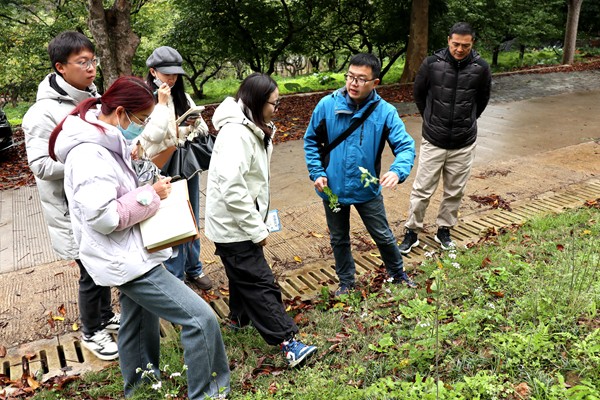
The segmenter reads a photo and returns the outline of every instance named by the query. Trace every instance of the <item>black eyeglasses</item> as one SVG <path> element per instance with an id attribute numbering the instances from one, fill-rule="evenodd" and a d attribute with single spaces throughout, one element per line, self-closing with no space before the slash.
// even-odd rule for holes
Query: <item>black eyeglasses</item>
<path id="1" fill-rule="evenodd" d="M 273 105 L 275 109 L 279 109 L 278 108 L 280 105 L 280 101 L 278 98 L 275 102 L 271 102 L 267 101 L 267 103 Z"/>
<path id="2" fill-rule="evenodd" d="M 367 82 L 375 81 L 374 80 L 378 78 L 368 79 L 366 79 L 361 77 L 357 77 L 347 73 L 344 76 L 346 80 L 346 82 L 352 84 L 355 82 L 360 86 L 364 86 Z"/>

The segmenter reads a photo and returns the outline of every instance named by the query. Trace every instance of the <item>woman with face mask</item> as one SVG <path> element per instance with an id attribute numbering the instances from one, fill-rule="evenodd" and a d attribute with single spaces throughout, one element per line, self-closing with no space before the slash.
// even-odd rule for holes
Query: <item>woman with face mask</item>
<path id="1" fill-rule="evenodd" d="M 163 268 L 161 263 L 170 257 L 172 250 L 168 249 L 150 253 L 144 248 L 138 223 L 157 213 L 161 199 L 166 198 L 171 190 L 170 178 L 164 178 L 152 185 L 139 186 L 138 177 L 132 168 L 130 143 L 136 139 L 143 130 L 154 107 L 153 93 L 142 80 L 132 77 L 120 77 L 101 98 L 91 98 L 80 103 L 52 132 L 49 142 L 49 154 L 55 160 L 65 164 L 64 184 L 70 212 L 74 237 L 79 247 L 79 256 L 97 285 L 117 287 L 120 291 L 121 323 L 118 336 L 119 361 L 124 380 L 125 394 L 128 398 L 142 379 L 142 371 L 152 364 L 159 380 L 160 331 L 159 317 L 181 326 L 181 342 L 184 349 L 184 361 L 188 368 L 188 393 L 190 400 L 217 397 L 221 390 L 229 391 L 229 372 L 227 359 L 218 322 L 210 306 L 183 283 Z"/>
<path id="2" fill-rule="evenodd" d="M 208 127 L 201 116 L 190 117 L 180 126 L 176 125 L 176 120 L 195 104 L 189 95 L 185 91 L 182 77 L 185 73 L 182 67 L 182 57 L 174 48 L 163 46 L 154 50 L 146 62 L 149 69 L 146 81 L 157 97 L 157 104 L 139 140 L 146 154 L 150 158 L 172 146 L 183 143 L 186 139 L 190 140 L 200 134 L 208 134 Z M 166 261 L 165 265 L 169 271 L 181 280 L 186 279 L 204 290 L 212 289 L 212 283 L 209 277 L 204 274 L 202 264 L 200 260 L 200 239 L 174 247 L 174 257 Z M 199 217 L 199 200 L 200 186 L 199 173 L 187 179 L 190 201 L 198 227 L 200 222 Z"/>

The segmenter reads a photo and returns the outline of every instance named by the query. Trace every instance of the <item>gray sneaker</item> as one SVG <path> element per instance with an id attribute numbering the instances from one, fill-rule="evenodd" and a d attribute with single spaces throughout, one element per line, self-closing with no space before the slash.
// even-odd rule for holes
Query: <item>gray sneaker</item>
<path id="1" fill-rule="evenodd" d="M 399 246 L 400 253 L 405 255 L 409 253 L 412 249 L 413 247 L 417 247 L 420 243 L 418 239 L 417 233 L 409 229 L 406 229 L 406 231 L 404 239 L 400 245 Z"/>

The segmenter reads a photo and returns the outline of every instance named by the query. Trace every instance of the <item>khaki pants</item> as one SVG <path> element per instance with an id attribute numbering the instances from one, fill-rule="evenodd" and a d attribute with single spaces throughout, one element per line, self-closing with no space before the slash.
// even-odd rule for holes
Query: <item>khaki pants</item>
<path id="1" fill-rule="evenodd" d="M 423 222 L 426 210 L 437 187 L 441 176 L 443 180 L 443 197 L 438 212 L 436 223 L 438 227 L 453 227 L 457 222 L 458 211 L 470 174 L 472 165 L 475 155 L 476 143 L 460 149 L 447 150 L 437 147 L 422 138 L 417 172 L 410 198 L 410 205 L 408 218 L 405 227 L 419 233 L 423 228 Z"/>

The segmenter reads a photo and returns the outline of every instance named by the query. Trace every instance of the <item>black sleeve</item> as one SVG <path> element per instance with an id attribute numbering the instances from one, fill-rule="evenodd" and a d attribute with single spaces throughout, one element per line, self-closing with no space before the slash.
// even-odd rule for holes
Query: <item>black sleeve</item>
<path id="1" fill-rule="evenodd" d="M 477 118 L 479 118 L 487 106 L 490 98 L 491 90 L 491 71 L 489 66 L 487 62 L 481 64 L 484 69 L 480 87 L 477 93 Z"/>
<path id="2" fill-rule="evenodd" d="M 416 75 L 414 84 L 413 89 L 414 100 L 422 116 L 424 115 L 426 103 L 426 100 L 429 88 L 429 72 L 428 68 L 429 62 L 429 57 L 427 57 L 422 63 Z"/>

